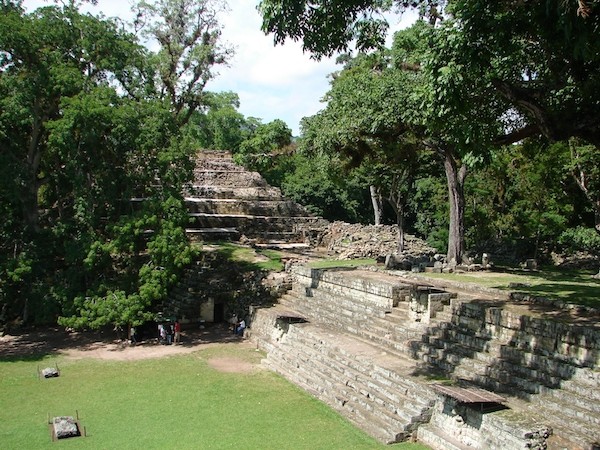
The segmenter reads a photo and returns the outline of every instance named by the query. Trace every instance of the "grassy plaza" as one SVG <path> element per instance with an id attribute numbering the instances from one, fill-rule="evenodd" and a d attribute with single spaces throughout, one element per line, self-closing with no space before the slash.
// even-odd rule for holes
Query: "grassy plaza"
<path id="1" fill-rule="evenodd" d="M 92 449 L 235 449 L 376 449 L 387 448 L 359 430 L 331 409 L 278 375 L 263 368 L 259 364 L 263 354 L 247 345 L 214 344 L 188 354 L 147 359 L 114 361 L 86 358 L 76 359 L 61 355 L 7 357 L 0 359 L 0 441 L 3 449 L 87 448 Z M 77 412 L 88 437 L 70 438 L 52 442 L 47 417 L 67 415 L 75 416 Z M 38 368 L 59 366 L 61 374 L 58 378 L 38 379 Z M 210 360 L 228 360 L 234 369 L 225 371 L 211 367 Z M 414 444 L 397 444 L 394 448 L 425 448 Z"/>

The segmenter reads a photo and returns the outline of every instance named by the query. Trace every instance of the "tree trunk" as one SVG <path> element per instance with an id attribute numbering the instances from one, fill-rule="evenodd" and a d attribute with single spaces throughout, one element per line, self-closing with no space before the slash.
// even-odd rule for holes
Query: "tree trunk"
<path id="1" fill-rule="evenodd" d="M 452 263 L 461 264 L 464 252 L 464 211 L 465 207 L 464 188 L 464 182 L 466 175 L 466 168 L 463 164 L 460 168 L 459 163 L 452 149 L 444 148 L 443 151 L 445 172 L 447 179 L 450 211 L 449 214 L 449 232 L 447 256 L 448 263 Z"/>
<path id="2" fill-rule="evenodd" d="M 408 192 L 410 192 L 414 181 L 414 172 L 413 168 L 407 166 L 392 177 L 392 182 L 390 188 L 390 193 L 387 199 L 396 215 L 396 222 L 398 229 L 398 252 L 401 253 L 405 250 L 405 242 L 404 221 L 405 209 L 408 198 Z"/>
<path id="3" fill-rule="evenodd" d="M 573 167 L 571 170 L 571 175 L 586 198 L 590 203 L 594 211 L 595 223 L 595 230 L 600 233 L 600 198 L 598 198 L 598 193 L 588 187 L 589 175 L 581 162 L 581 156 L 578 151 L 576 140 L 570 139 L 569 145 Z"/>
<path id="4" fill-rule="evenodd" d="M 404 213 L 403 208 L 399 208 L 397 212 L 397 216 L 398 238 L 398 252 L 401 253 L 403 252 L 405 248 L 404 227 L 403 228 L 404 222 Z"/>
<path id="5" fill-rule="evenodd" d="M 382 202 L 382 198 L 380 188 L 374 186 L 373 184 L 369 186 L 374 215 L 374 225 L 381 225 L 382 209 L 383 209 Z"/>
<path id="6" fill-rule="evenodd" d="M 38 179 L 42 154 L 42 150 L 40 144 L 43 132 L 43 124 L 46 118 L 40 111 L 41 107 L 37 99 L 33 109 L 40 114 L 34 114 L 34 118 L 32 128 L 29 139 L 26 166 L 27 170 L 28 182 L 24 189 L 21 200 L 22 204 L 23 218 L 26 226 L 30 231 L 35 232 L 39 231 L 39 207 L 38 198 L 41 181 Z"/>
<path id="7" fill-rule="evenodd" d="M 30 183 L 25 188 L 25 192 L 23 193 L 22 204 L 23 217 L 26 229 L 34 233 L 39 231 L 39 207 L 38 198 L 39 186 L 35 175 L 30 179 Z"/>

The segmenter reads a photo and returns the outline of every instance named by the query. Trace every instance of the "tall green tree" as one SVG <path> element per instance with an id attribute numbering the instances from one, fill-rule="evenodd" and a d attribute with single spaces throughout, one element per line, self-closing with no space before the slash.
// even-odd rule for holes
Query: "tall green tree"
<path id="1" fill-rule="evenodd" d="M 28 230 L 37 231 L 40 227 L 38 198 L 40 190 L 46 181 L 45 175 L 53 170 L 45 164 L 52 157 L 48 153 L 46 124 L 61 115 L 61 100 L 112 80 L 124 85 L 122 77 L 136 52 L 141 51 L 129 34 L 120 30 L 115 22 L 98 20 L 90 16 L 79 14 L 73 3 L 61 8 L 53 7 L 43 8 L 30 15 L 25 15 L 19 3 L 3 0 L 0 4 L 2 15 L 0 26 L 0 67 L 2 74 L 0 81 L 0 91 L 2 95 L 2 115 L 0 119 L 3 129 L 3 162 L 15 169 L 14 174 L 20 181 L 11 185 L 18 190 L 14 196 L 20 206 L 24 225 Z"/>
<path id="2" fill-rule="evenodd" d="M 400 119 L 405 104 L 402 90 L 404 85 L 414 83 L 414 73 L 389 70 L 389 58 L 382 53 L 368 57 L 364 56 L 348 60 L 345 69 L 333 76 L 330 90 L 325 96 L 326 108 L 308 120 L 304 121 L 302 145 L 320 151 L 341 153 L 348 160 L 350 166 L 364 165 L 369 167 L 368 187 L 370 191 L 375 215 L 381 214 L 382 207 L 381 202 L 385 198 L 394 211 L 399 231 L 398 247 L 401 252 L 404 248 L 404 220 L 408 194 L 416 176 L 419 151 L 425 148 L 414 137 L 409 126 Z"/>
<path id="3" fill-rule="evenodd" d="M 281 43 L 287 38 L 302 40 L 304 48 L 318 58 L 346 48 L 354 38 L 358 48 L 366 49 L 381 46 L 388 26 L 379 14 L 395 5 L 401 8 L 418 7 L 436 26 L 429 39 L 431 50 L 418 67 L 423 71 L 427 87 L 421 98 L 432 149 L 444 154 L 449 189 L 459 195 L 464 188 L 465 162 L 485 156 L 489 143 L 499 145 L 542 134 L 546 139 L 555 140 L 576 136 L 593 143 L 597 143 L 599 118 L 598 113 L 598 40 L 593 38 L 599 27 L 598 2 L 564 2 L 560 0 L 532 3 L 522 2 L 440 1 L 348 2 L 341 6 L 324 1 L 308 2 L 288 2 L 280 0 L 263 0 L 258 7 L 263 17 L 263 31 L 274 33 L 275 43 Z M 462 196 L 451 195 L 449 258 L 460 258 L 462 247 L 460 243 Z"/>
<path id="4" fill-rule="evenodd" d="M 226 64 L 233 51 L 221 41 L 221 26 L 217 18 L 225 6 L 219 0 L 157 0 L 152 2 L 140 1 L 134 8 L 137 14 L 134 24 L 147 39 L 154 40 L 159 44 L 159 49 L 152 59 L 156 70 L 155 88 L 159 97 L 167 102 L 180 125 L 186 124 L 194 112 L 206 104 L 204 88 L 215 75 L 215 70 L 218 66 Z"/>
<path id="5" fill-rule="evenodd" d="M 272 158 L 275 153 L 284 151 L 284 149 L 292 144 L 292 132 L 285 122 L 279 119 L 276 119 L 266 124 L 258 123 L 257 127 L 249 124 L 252 130 L 248 133 L 246 138 L 240 144 L 238 152 L 234 155 L 234 159 L 239 163 L 253 170 L 261 172 L 267 172 L 272 165 Z"/>
<path id="6" fill-rule="evenodd" d="M 581 203 L 581 198 L 574 183 L 565 168 L 569 160 L 569 152 L 562 146 L 549 146 L 541 140 L 529 140 L 523 144 L 507 146 L 494 153 L 489 165 L 475 172 L 466 188 L 468 201 L 467 218 L 470 232 L 468 236 L 472 248 L 482 251 L 492 251 L 489 248 L 512 249 L 516 258 L 528 258 L 537 257 L 556 249 L 556 242 L 563 231 L 570 225 L 581 221 L 576 216 L 577 203 Z"/>
<path id="7" fill-rule="evenodd" d="M 75 3 L 38 9 L 27 15 L 19 3 L 2 0 L 0 19 L 0 165 L 8 176 L 0 179 L 2 210 L 8 214 L 0 227 L 0 321 L 5 322 L 17 316 L 26 321 L 56 319 L 67 326 L 96 327 L 111 323 L 118 326 L 141 323 L 156 308 L 193 254 L 184 232 L 187 218 L 180 188 L 192 177 L 191 151 L 183 146 L 180 133 L 185 120 L 155 86 L 149 53 L 116 21 L 80 13 Z M 194 108 L 193 101 L 184 108 Z"/>
<path id="8" fill-rule="evenodd" d="M 197 119 L 192 127 L 199 136 L 199 142 L 202 147 L 218 150 L 226 150 L 236 153 L 241 143 L 247 136 L 246 118 L 238 110 L 240 105 L 239 96 L 232 92 L 227 92 L 217 93 L 207 92 L 206 99 L 205 113 L 196 115 Z"/>
<path id="9" fill-rule="evenodd" d="M 594 226 L 597 232 L 600 233 L 600 153 L 596 146 L 583 143 L 579 140 L 574 138 L 569 140 L 567 144 L 569 149 L 570 161 L 568 165 L 569 171 L 591 207 L 594 214 Z M 559 143 L 555 145 L 565 146 L 565 143 Z"/>
<path id="10" fill-rule="evenodd" d="M 345 50 L 354 39 L 359 49 L 366 50 L 382 46 L 388 25 L 381 13 L 396 7 L 401 10 L 417 8 L 434 23 L 442 23 L 439 30 L 448 37 L 443 53 L 437 52 L 431 61 L 434 67 L 453 69 L 448 62 L 460 67 L 462 74 L 469 73 L 483 85 L 491 86 L 495 94 L 510 102 L 520 114 L 520 123 L 514 121 L 504 142 L 540 134 L 552 141 L 564 140 L 574 136 L 598 146 L 600 139 L 600 114 L 598 110 L 600 49 L 597 35 L 600 28 L 600 4 L 593 0 L 551 0 L 535 2 L 516 2 L 509 0 L 489 2 L 479 0 L 355 1 L 340 3 L 322 0 L 310 1 L 262 0 L 258 8 L 263 18 L 262 31 L 273 33 L 275 43 L 282 43 L 287 38 L 302 41 L 304 49 L 318 58 Z M 460 101 L 460 91 L 446 97 L 444 102 L 447 106 Z"/>
<path id="11" fill-rule="evenodd" d="M 419 154 L 433 153 L 438 156 L 447 177 L 449 208 L 447 258 L 460 263 L 464 250 L 464 185 L 468 164 L 474 161 L 472 154 L 485 148 L 500 127 L 493 119 L 494 111 L 468 108 L 477 104 L 481 92 L 465 89 L 461 107 L 438 109 L 437 98 L 445 94 L 448 84 L 454 82 L 446 70 L 436 73 L 424 70 L 423 65 L 430 56 L 431 46 L 441 39 L 433 27 L 419 20 L 412 28 L 396 33 L 393 50 L 368 56 L 358 57 L 333 79 L 331 90 L 326 98 L 328 104 L 315 128 L 317 138 L 312 139 L 312 145 L 321 145 L 323 141 L 355 160 L 368 158 L 394 175 L 387 177 L 389 197 L 397 214 L 397 223 L 402 224 L 409 191 L 419 166 Z M 476 120 L 486 115 L 490 117 L 489 121 L 479 124 Z M 402 249 L 402 226 L 399 243 Z"/>
<path id="12" fill-rule="evenodd" d="M 355 171 L 349 172 L 343 169 L 339 155 L 314 152 L 299 151 L 287 156 L 280 156 L 275 159 L 279 166 L 285 165 L 285 173 L 280 175 L 280 185 L 285 196 L 292 199 L 306 207 L 313 214 L 332 220 L 340 220 L 348 222 L 369 223 L 370 216 L 368 208 L 368 199 L 363 195 L 365 183 L 364 177 Z"/>
<path id="13" fill-rule="evenodd" d="M 65 251 L 55 253 L 68 218 L 75 214 L 81 222 L 93 220 L 86 216 L 84 203 L 75 191 L 65 192 L 61 182 L 87 181 L 77 186 L 79 194 L 91 184 L 84 178 L 91 165 L 103 165 L 97 159 L 102 150 L 87 149 L 73 160 L 51 141 L 52 124 L 63 117 L 78 98 L 101 97 L 113 99 L 109 85 L 125 87 L 128 75 L 137 71 L 129 69 L 143 52 L 133 37 L 111 21 L 80 14 L 73 2 L 61 7 L 46 7 L 26 15 L 20 3 L 3 0 L 0 4 L 0 109 L 0 165 L 11 171 L 0 182 L 2 198 L 7 200 L 11 213 L 2 225 L 3 281 L 4 302 L 11 311 L 8 315 L 18 313 L 27 320 L 29 311 L 51 310 L 46 292 L 52 292 L 52 288 L 45 289 L 44 285 L 56 261 Z M 69 235 L 64 243 L 74 238 Z M 37 300 L 35 307 L 28 307 Z"/>

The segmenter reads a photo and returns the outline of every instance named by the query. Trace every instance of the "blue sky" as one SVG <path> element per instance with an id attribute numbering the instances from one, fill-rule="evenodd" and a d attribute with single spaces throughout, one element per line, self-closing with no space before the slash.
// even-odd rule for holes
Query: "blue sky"
<path id="1" fill-rule="evenodd" d="M 328 74 L 338 69 L 334 58 L 315 61 L 302 52 L 300 43 L 290 42 L 274 47 L 272 36 L 267 36 L 260 30 L 261 18 L 256 9 L 258 1 L 244 0 L 228 0 L 229 11 L 222 16 L 223 40 L 236 49 L 228 67 L 222 67 L 218 70 L 219 74 L 206 88 L 212 91 L 233 91 L 239 95 L 241 104 L 239 111 L 247 117 L 259 117 L 266 123 L 276 119 L 282 119 L 292 130 L 294 135 L 300 135 L 299 124 L 302 117 L 313 115 L 325 106 L 320 101 L 329 88 Z M 98 0 L 98 6 L 89 8 L 96 12 L 100 12 L 109 17 L 119 17 L 128 21 L 131 17 L 129 0 Z M 24 0 L 24 6 L 29 9 L 49 4 L 46 0 Z M 405 24 L 408 17 L 401 22 L 397 18 L 390 20 L 391 29 L 398 29 Z"/>

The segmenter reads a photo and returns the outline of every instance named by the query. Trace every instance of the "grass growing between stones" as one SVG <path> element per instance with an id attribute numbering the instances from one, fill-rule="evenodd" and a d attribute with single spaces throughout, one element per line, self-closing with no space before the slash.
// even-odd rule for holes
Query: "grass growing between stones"
<path id="1" fill-rule="evenodd" d="M 92 359 L 71 360 L 56 356 L 22 360 L 0 360 L 0 447 L 4 449 L 43 449 L 47 448 L 116 449 L 368 449 L 388 448 L 363 433 L 323 404 L 272 372 L 259 368 L 241 372 L 223 372 L 210 366 L 211 358 L 232 358 L 236 361 L 257 363 L 263 355 L 252 349 L 222 344 L 184 356 L 117 362 Z M 76 409 L 88 436 L 51 442 L 47 416 L 75 415 Z M 52 366 L 57 362 L 62 376 L 50 379 L 37 379 L 37 369 Z M 392 447 L 404 449 L 426 447 L 401 444 Z"/>
<path id="2" fill-rule="evenodd" d="M 341 260 L 326 260 L 314 261 L 309 263 L 309 267 L 316 269 L 324 269 L 340 267 L 348 268 L 353 267 L 367 266 L 376 264 L 376 260 L 371 258 L 361 258 L 363 259 Z"/>
<path id="3" fill-rule="evenodd" d="M 510 291 L 516 291 L 546 298 L 565 301 L 571 303 L 600 308 L 600 280 L 591 277 L 598 272 L 581 270 L 560 270 L 552 268 L 545 268 L 538 271 L 522 271 L 507 269 L 501 271 L 487 272 L 473 272 L 457 274 L 439 274 L 427 273 L 422 275 L 438 279 L 443 279 L 465 283 L 473 283 L 478 285 Z"/>
<path id="4" fill-rule="evenodd" d="M 282 253 L 271 249 L 255 249 L 250 247 L 237 244 L 230 242 L 221 242 L 216 246 L 218 251 L 226 256 L 230 260 L 238 263 L 242 263 L 252 267 L 248 268 L 262 270 L 279 271 L 283 270 L 283 264 L 281 261 Z"/>

